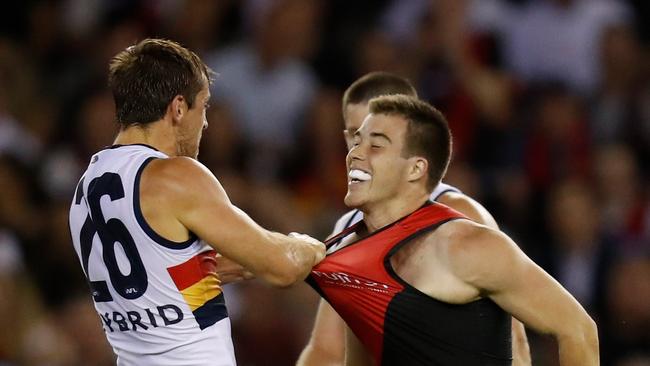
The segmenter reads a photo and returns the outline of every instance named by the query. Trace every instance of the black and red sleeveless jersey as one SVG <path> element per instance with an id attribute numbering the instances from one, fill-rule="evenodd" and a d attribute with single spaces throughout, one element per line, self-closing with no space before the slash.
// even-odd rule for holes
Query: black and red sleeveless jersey
<path id="1" fill-rule="evenodd" d="M 417 210 L 408 216 L 330 254 L 312 270 L 307 282 L 323 296 L 345 321 L 379 365 L 511 365 L 511 317 L 490 299 L 484 298 L 465 304 L 452 304 L 439 301 L 421 292 L 407 283 L 396 274 L 390 263 L 391 256 L 417 236 L 430 232 L 445 222 L 465 216 L 443 205 L 432 203 Z M 327 244 L 333 245 L 357 229 L 362 221 L 333 237 Z"/>

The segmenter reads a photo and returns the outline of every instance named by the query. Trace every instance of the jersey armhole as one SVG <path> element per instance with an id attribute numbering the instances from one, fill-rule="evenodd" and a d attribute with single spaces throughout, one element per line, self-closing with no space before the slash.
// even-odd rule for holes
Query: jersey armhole
<path id="1" fill-rule="evenodd" d="M 442 225 L 448 222 L 459 219 L 464 219 L 464 217 L 451 217 L 444 220 L 423 228 L 403 239 L 389 250 L 389 252 L 384 256 L 383 265 L 385 270 L 389 276 L 401 284 L 406 288 L 428 297 L 431 297 L 419 290 L 406 281 L 400 276 L 397 273 L 394 269 L 391 263 L 391 258 L 401 249 L 412 242 L 416 238 L 431 232 L 435 230 Z"/>
<path id="2" fill-rule="evenodd" d="M 194 233 L 190 231 L 188 240 L 181 242 L 172 241 L 163 237 L 153 230 L 147 222 L 142 213 L 140 203 L 140 184 L 141 176 L 146 166 L 155 159 L 158 159 L 155 157 L 149 157 L 139 167 L 134 180 L 133 197 L 133 206 L 135 218 L 142 230 L 146 233 L 149 238 L 158 244 L 169 249 L 180 250 L 190 247 L 198 238 Z"/>

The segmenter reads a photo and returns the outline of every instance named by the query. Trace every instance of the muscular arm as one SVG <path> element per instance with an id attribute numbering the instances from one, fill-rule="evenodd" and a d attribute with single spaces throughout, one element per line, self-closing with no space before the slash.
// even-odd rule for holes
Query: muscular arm
<path id="1" fill-rule="evenodd" d="M 345 357 L 344 366 L 373 366 L 376 364 L 372 359 L 367 351 L 360 341 L 348 326 L 344 326 L 345 334 Z"/>
<path id="2" fill-rule="evenodd" d="M 343 364 L 345 353 L 345 324 L 343 320 L 325 300 L 321 299 L 319 305 L 315 321 L 310 340 L 298 359 L 297 366 L 339 366 Z"/>
<path id="3" fill-rule="evenodd" d="M 342 365 L 345 357 L 344 333 L 345 323 L 329 304 L 321 300 L 309 343 L 302 352 L 297 364 L 299 366 L 315 366 Z M 452 192 L 447 192 L 438 198 L 437 202 L 444 204 L 462 213 L 477 222 L 498 230 L 498 226 L 489 212 L 476 201 L 463 194 Z M 530 366 L 531 360 L 528 342 L 523 324 L 513 317 L 512 322 L 513 346 L 513 366 Z"/>
<path id="4" fill-rule="evenodd" d="M 499 231 L 498 225 L 488 210 L 479 203 L 466 195 L 454 192 L 446 192 L 437 199 L 438 202 L 448 206 L 465 215 L 474 221 Z M 512 344 L 513 366 L 530 366 L 532 361 L 527 337 L 524 326 L 520 321 L 513 317 L 512 320 Z"/>
<path id="5" fill-rule="evenodd" d="M 307 345 L 303 350 L 297 362 L 297 366 L 340 366 L 344 364 L 345 358 L 345 331 L 346 325 L 344 321 L 328 303 L 324 299 L 320 299 L 319 305 L 315 321 L 309 341 Z M 336 234 L 339 228 L 344 226 L 349 219 L 346 214 L 338 220 L 330 237 Z"/>
<path id="6" fill-rule="evenodd" d="M 476 289 L 481 294 L 490 298 L 502 308 L 530 327 L 542 333 L 552 334 L 558 341 L 561 365 L 599 365 L 597 326 L 579 303 L 555 280 L 527 257 L 512 240 L 502 233 L 467 222 L 455 222 L 447 228 L 454 230 L 449 239 L 448 264 L 451 271 L 458 278 Z"/>
<path id="7" fill-rule="evenodd" d="M 216 271 L 218 275 L 222 285 L 248 280 L 255 278 L 255 275 L 249 271 L 241 265 L 219 254 L 218 254 L 216 258 Z"/>
<path id="8" fill-rule="evenodd" d="M 155 200 L 157 211 L 171 212 L 171 215 L 154 215 L 154 223 L 161 227 L 169 227 L 192 232 L 215 248 L 218 252 L 249 269 L 254 274 L 272 284 L 279 286 L 287 286 L 306 277 L 312 266 L 324 257 L 324 245 L 310 238 L 299 239 L 268 231 L 258 225 L 247 215 L 231 203 L 219 182 L 209 170 L 195 160 L 187 158 L 156 159 L 144 170 L 141 187 L 143 205 L 151 206 L 151 201 Z"/>

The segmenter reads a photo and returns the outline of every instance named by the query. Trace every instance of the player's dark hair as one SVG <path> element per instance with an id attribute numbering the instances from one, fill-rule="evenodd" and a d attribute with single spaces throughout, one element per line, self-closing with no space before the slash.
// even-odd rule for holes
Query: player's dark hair
<path id="1" fill-rule="evenodd" d="M 108 80 L 114 99 L 116 110 L 116 117 L 122 128 L 135 124 L 144 125 L 158 120 L 163 117 L 170 102 L 178 95 L 183 96 L 190 109 L 194 105 L 196 96 L 205 85 L 211 81 L 212 72 L 201 60 L 196 54 L 173 41 L 160 39 L 145 39 L 137 44 L 129 47 L 117 54 L 110 62 Z"/>
<path id="2" fill-rule="evenodd" d="M 441 180 L 445 173 L 451 158 L 452 139 L 448 124 L 443 114 L 431 105 L 412 96 L 400 95 L 391 95 L 378 97 L 370 100 L 369 105 L 370 114 L 396 115 L 405 119 L 408 123 L 407 131 L 405 139 L 405 156 L 423 156 L 428 162 L 428 172 L 427 189 L 432 190 Z"/>
<path id="3" fill-rule="evenodd" d="M 391 95 L 402 94 L 417 97 L 417 92 L 411 83 L 407 79 L 391 73 L 385 72 L 371 72 L 358 79 L 350 85 L 344 93 L 342 101 L 343 115 L 345 115 L 345 110 L 348 104 L 357 104 L 366 103 L 373 98 L 384 95 Z"/>

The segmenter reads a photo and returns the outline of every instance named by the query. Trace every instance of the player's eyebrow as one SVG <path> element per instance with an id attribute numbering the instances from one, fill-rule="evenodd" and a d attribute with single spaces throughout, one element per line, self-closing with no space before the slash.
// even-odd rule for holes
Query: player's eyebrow
<path id="1" fill-rule="evenodd" d="M 370 138 L 381 138 L 385 139 L 388 143 L 392 143 L 392 141 L 386 134 L 379 132 L 371 132 L 370 134 Z M 359 137 L 361 135 L 360 130 L 356 130 L 353 136 L 355 137 Z"/>
<path id="2" fill-rule="evenodd" d="M 372 132 L 371 134 L 370 132 L 370 137 L 373 138 L 382 138 L 386 140 L 387 140 L 388 143 L 392 143 L 391 139 L 385 134 L 383 133 L 376 132 Z"/>

